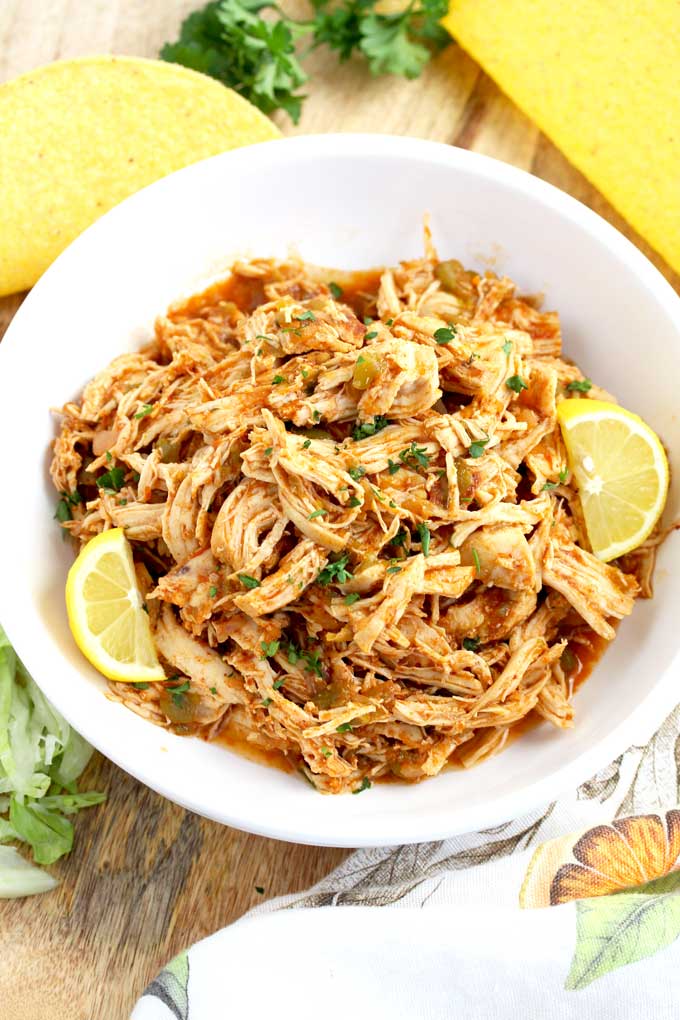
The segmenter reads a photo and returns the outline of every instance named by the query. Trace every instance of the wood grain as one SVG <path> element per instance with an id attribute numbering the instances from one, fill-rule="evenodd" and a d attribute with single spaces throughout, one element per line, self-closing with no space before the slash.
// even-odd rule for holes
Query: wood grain
<path id="1" fill-rule="evenodd" d="M 343 860 L 346 851 L 287 845 L 237 832 L 199 818 L 160 798 L 97 754 L 89 769 L 85 786 L 108 791 L 108 803 L 77 818 L 75 851 L 53 869 L 62 882 L 57 891 L 41 898 L 0 904 L 0 1018 L 8 1020 L 124 1020 L 145 985 L 175 952 L 230 922 L 263 899 L 255 886 L 265 887 L 264 898 L 303 889 Z M 319 50 L 306 63 L 312 79 L 301 123 L 295 128 L 283 116 L 276 119 L 286 134 L 338 131 L 370 131 L 417 136 L 463 146 L 525 168 L 579 198 L 617 226 L 645 252 L 678 290 L 680 278 L 626 225 L 606 201 L 456 45 L 449 46 L 415 82 L 389 78 L 372 80 L 359 61 L 339 66 Z M 174 35 L 183 16 L 198 5 L 198 0 L 3 0 L 0 4 L 0 82 L 53 59 L 99 52 L 155 56 L 161 44 Z M 0 300 L 0 336 L 20 305 L 22 295 Z"/>

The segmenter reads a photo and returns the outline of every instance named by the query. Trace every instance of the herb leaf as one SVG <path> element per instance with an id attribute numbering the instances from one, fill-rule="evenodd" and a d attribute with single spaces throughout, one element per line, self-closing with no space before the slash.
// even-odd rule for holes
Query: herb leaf
<path id="1" fill-rule="evenodd" d="M 421 447 L 417 446 L 416 442 L 412 441 L 409 447 L 399 453 L 399 458 L 403 463 L 413 467 L 419 466 L 424 468 L 428 468 L 430 459 L 426 451 L 426 447 Z"/>
<path id="2" fill-rule="evenodd" d="M 490 440 L 488 436 L 485 440 L 476 440 L 471 443 L 468 451 L 471 458 L 476 459 L 480 458 L 484 453 L 484 448 Z"/>
<path id="3" fill-rule="evenodd" d="M 333 281 L 332 280 L 329 284 L 329 289 L 332 296 L 335 300 L 339 300 L 343 295 L 343 288 Z"/>
<path id="4" fill-rule="evenodd" d="M 473 638 L 467 637 L 463 639 L 462 645 L 464 649 L 468 651 L 476 652 L 481 642 L 479 638 Z"/>
<path id="5" fill-rule="evenodd" d="M 350 553 L 345 553 L 334 561 L 328 563 L 326 567 L 321 570 L 317 577 L 317 583 L 325 586 L 333 582 L 342 584 L 352 578 L 353 574 L 346 569 L 350 557 Z"/>
<path id="6" fill-rule="evenodd" d="M 431 536 L 429 528 L 426 523 L 419 523 L 417 527 L 423 554 L 426 558 L 429 554 Z"/>
<path id="7" fill-rule="evenodd" d="M 570 392 L 578 392 L 585 393 L 589 392 L 592 387 L 592 381 L 588 378 L 581 380 L 575 380 L 567 384 L 566 390 Z"/>
<path id="8" fill-rule="evenodd" d="M 98 478 L 96 483 L 99 488 L 108 491 L 119 492 L 124 482 L 125 471 L 123 467 L 117 466 L 104 473 Z"/>
<path id="9" fill-rule="evenodd" d="M 381 415 L 376 415 L 372 422 L 368 422 L 355 426 L 352 433 L 352 438 L 357 441 L 370 437 L 384 429 L 389 423 L 388 419 Z"/>
<path id="10" fill-rule="evenodd" d="M 434 332 L 433 337 L 438 345 L 446 345 L 454 339 L 458 331 L 454 325 L 449 327 L 443 327 L 439 328 Z"/>
<path id="11" fill-rule="evenodd" d="M 518 394 L 522 392 L 522 390 L 528 389 L 528 385 L 522 378 L 522 377 L 516 374 L 510 377 L 506 380 L 506 386 Z"/>
<path id="12" fill-rule="evenodd" d="M 258 587 L 262 584 L 259 580 L 249 575 L 242 574 L 237 576 L 238 577 L 243 586 L 248 589 L 253 589 Z"/>

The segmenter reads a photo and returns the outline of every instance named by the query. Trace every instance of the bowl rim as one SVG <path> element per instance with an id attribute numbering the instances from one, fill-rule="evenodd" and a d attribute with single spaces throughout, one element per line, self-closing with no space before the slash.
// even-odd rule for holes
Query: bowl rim
<path id="1" fill-rule="evenodd" d="M 493 825 L 535 809 L 580 783 L 609 762 L 636 737 L 651 730 L 678 701 L 673 682 L 680 658 L 680 644 L 673 658 L 637 707 L 594 745 L 548 774 L 507 793 L 489 796 L 452 817 L 435 804 L 410 824 L 408 810 L 380 820 L 379 830 L 370 815 L 361 820 L 362 831 L 346 836 L 340 827 L 321 832 L 307 819 L 272 825 L 264 819 L 233 811 L 197 789 L 193 797 L 179 795 L 163 781 L 161 767 L 150 773 L 121 753 L 115 738 L 107 739 L 106 725 L 98 725 L 78 709 L 78 700 L 62 700 L 58 687 L 47 694 L 69 723 L 115 764 L 164 797 L 200 815 L 241 830 L 276 839 L 312 845 L 346 847 L 376 847 L 435 840 Z M 177 177 L 201 176 L 203 166 L 224 163 L 232 170 L 247 172 L 255 164 L 275 168 L 279 165 L 330 157 L 374 157 L 433 164 L 472 173 L 518 192 L 567 220 L 604 246 L 610 255 L 624 263 L 650 291 L 653 298 L 680 327 L 680 298 L 662 274 L 632 242 L 590 208 L 546 181 L 500 160 L 439 142 L 404 136 L 364 133 L 328 134 L 270 140 L 219 154 L 183 168 L 143 188 L 104 214 L 65 249 L 39 280 L 13 318 L 0 348 L 0 369 L 9 360 L 29 309 L 53 276 L 79 258 L 81 246 L 102 231 L 123 207 L 128 210 L 145 203 L 148 191 L 158 195 L 165 189 L 172 189 Z M 18 654 L 39 685 L 40 663 L 34 663 L 30 639 L 20 621 L 21 609 L 12 599 L 10 588 L 3 584 L 0 588 L 0 618 Z"/>

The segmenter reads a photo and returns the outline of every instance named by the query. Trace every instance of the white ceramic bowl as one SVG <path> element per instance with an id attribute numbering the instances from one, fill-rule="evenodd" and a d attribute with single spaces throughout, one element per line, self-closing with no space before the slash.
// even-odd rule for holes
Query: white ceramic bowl
<path id="1" fill-rule="evenodd" d="M 49 445 L 56 428 L 48 409 L 77 396 L 85 382 L 117 354 L 137 348 L 168 303 L 224 273 L 234 255 L 285 256 L 291 244 L 308 260 L 329 266 L 361 269 L 421 254 L 423 212 L 429 212 L 439 253 L 482 268 L 490 257 L 496 270 L 513 278 L 526 293 L 546 292 L 546 306 L 561 313 L 567 355 L 629 407 L 644 416 L 668 443 L 677 479 L 680 474 L 678 410 L 680 300 L 652 265 L 619 233 L 587 208 L 540 180 L 494 160 L 435 143 L 385 136 L 328 135 L 270 142 L 218 156 L 174 174 L 125 201 L 89 229 L 56 261 L 23 304 L 0 348 L 0 457 L 3 497 L 0 501 L 0 618 L 23 661 L 54 704 L 98 749 L 140 780 L 172 800 L 220 822 L 286 840 L 344 846 L 383 845 L 428 840 L 498 823 L 536 806 L 583 779 L 625 747 L 636 727 L 650 725 L 673 701 L 679 644 L 680 542 L 672 537 L 660 551 L 654 601 L 639 604 L 576 699 L 576 726 L 564 733 L 543 724 L 512 744 L 503 754 L 468 772 L 451 771 L 417 786 L 385 785 L 359 796 L 322 797 L 298 778 L 242 759 L 224 748 L 168 734 L 104 698 L 105 684 L 75 648 L 67 624 L 62 590 L 72 554 L 53 521 L 55 496 L 48 479 Z M 667 516 L 679 515 L 677 482 L 671 493 Z"/>

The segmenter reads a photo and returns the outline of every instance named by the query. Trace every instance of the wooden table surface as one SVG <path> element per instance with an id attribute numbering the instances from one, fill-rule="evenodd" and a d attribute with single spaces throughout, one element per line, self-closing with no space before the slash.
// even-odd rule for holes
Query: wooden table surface
<path id="1" fill-rule="evenodd" d="M 263 898 L 255 886 L 265 887 L 264 898 L 302 889 L 327 873 L 344 858 L 346 851 L 288 845 L 238 832 L 204 820 L 163 800 L 97 754 L 87 773 L 88 786 L 108 791 L 108 803 L 77 817 L 75 851 L 51 870 L 62 880 L 59 888 L 48 896 L 0 904 L 0 1017 L 4 1020 L 126 1020 L 133 1003 L 154 974 L 176 951 L 234 920 Z M 371 79 L 359 62 L 340 66 L 319 51 L 306 63 L 312 77 L 301 123 L 295 128 L 282 116 L 277 122 L 286 134 L 338 131 L 374 131 L 417 136 L 454 144 L 497 157 L 546 179 L 594 208 L 635 241 L 679 290 L 680 280 L 627 226 L 606 201 L 456 45 L 452 45 L 431 64 L 419 80 Z M 55 59 L 94 53 L 120 53 L 154 57 L 165 40 L 173 38 L 183 16 L 199 5 L 200 0 L 0 0 L 0 82 Z M 21 302 L 22 295 L 0 300 L 0 336 Z"/>

